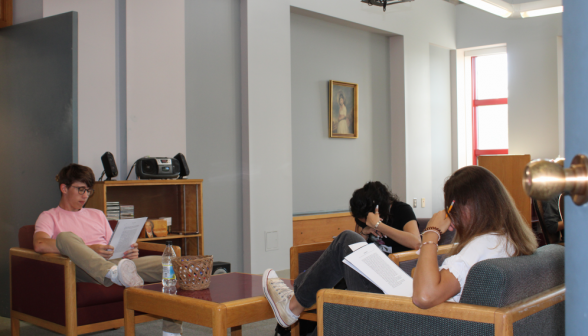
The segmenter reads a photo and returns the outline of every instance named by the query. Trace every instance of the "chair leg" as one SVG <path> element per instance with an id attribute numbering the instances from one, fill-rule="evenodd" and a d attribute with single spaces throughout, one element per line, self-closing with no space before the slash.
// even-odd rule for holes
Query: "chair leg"
<path id="1" fill-rule="evenodd" d="M 11 336 L 19 336 L 20 334 L 20 321 L 16 318 L 15 317 L 11 317 Z"/>
<path id="2" fill-rule="evenodd" d="M 300 332 L 300 325 L 299 321 L 297 322 L 291 326 L 291 336 L 299 336 Z"/>

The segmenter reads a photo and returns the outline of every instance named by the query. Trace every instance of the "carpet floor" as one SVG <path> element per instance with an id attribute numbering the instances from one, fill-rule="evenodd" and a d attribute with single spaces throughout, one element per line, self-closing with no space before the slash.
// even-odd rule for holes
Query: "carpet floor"
<path id="1" fill-rule="evenodd" d="M 243 336 L 255 336 L 260 335 L 269 336 L 273 336 L 276 323 L 275 318 L 263 321 L 244 325 L 242 331 Z M 158 320 L 145 323 L 137 324 L 135 329 L 137 336 L 155 336 L 162 335 L 162 321 Z M 50 331 L 27 323 L 21 322 L 21 331 L 20 335 L 25 336 L 48 336 L 61 335 Z M 183 336 L 197 336 L 212 335 L 212 329 L 184 322 L 183 327 L 184 331 Z M 11 334 L 9 318 L 0 317 L 0 336 L 8 336 Z M 124 336 L 124 327 L 119 329 L 93 333 L 85 335 L 100 336 Z"/>

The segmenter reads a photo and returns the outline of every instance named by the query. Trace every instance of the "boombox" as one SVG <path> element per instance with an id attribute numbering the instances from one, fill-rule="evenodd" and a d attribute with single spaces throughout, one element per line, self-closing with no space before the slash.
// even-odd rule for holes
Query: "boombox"
<path id="1" fill-rule="evenodd" d="M 150 158 L 148 157 L 137 160 L 135 169 L 137 178 L 144 179 L 174 179 L 179 177 L 181 170 L 180 163 L 177 159 L 160 157 Z"/>

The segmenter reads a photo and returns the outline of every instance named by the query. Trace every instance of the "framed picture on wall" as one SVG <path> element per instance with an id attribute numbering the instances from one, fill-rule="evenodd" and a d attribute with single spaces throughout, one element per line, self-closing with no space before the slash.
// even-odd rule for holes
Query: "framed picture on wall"
<path id="1" fill-rule="evenodd" d="M 358 85 L 356 84 L 330 80 L 329 83 L 329 137 L 334 138 L 358 138 Z"/>

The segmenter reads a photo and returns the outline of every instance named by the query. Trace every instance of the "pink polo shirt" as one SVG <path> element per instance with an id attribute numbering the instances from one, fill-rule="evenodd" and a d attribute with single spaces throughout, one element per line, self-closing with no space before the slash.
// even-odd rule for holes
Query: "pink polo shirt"
<path id="1" fill-rule="evenodd" d="M 111 227 L 102 211 L 96 209 L 84 208 L 78 211 L 68 211 L 58 207 L 51 209 L 40 214 L 35 224 L 35 232 L 45 232 L 54 240 L 60 232 L 72 232 L 81 238 L 87 246 L 96 244 L 107 245 L 112 235 L 112 231 Z"/>

